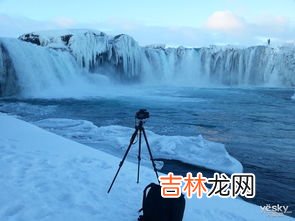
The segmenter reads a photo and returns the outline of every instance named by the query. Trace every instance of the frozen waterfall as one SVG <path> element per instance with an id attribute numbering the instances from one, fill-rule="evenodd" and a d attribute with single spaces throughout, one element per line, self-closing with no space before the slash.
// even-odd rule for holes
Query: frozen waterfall
<path id="1" fill-rule="evenodd" d="M 163 46 L 150 46 L 142 47 L 131 37 L 123 34 L 115 36 L 109 36 L 102 32 L 86 30 L 67 30 L 63 31 L 41 32 L 22 35 L 19 39 L 0 39 L 0 96 L 14 95 L 37 96 L 54 91 L 60 94 L 77 92 L 77 87 L 83 93 L 87 94 L 100 89 L 101 82 L 105 82 L 107 78 L 120 82 L 159 84 L 194 85 L 199 86 L 221 85 L 232 86 L 254 85 L 261 86 L 295 86 L 295 46 L 274 48 L 265 46 L 258 46 L 246 48 L 218 47 L 214 46 L 207 48 L 167 48 Z"/>
<path id="2" fill-rule="evenodd" d="M 80 68 L 72 54 L 65 50 L 56 50 L 31 44 L 14 39 L 0 39 L 0 89 L 1 95 L 6 96 L 18 94 L 22 96 L 37 97 L 59 96 L 57 97 L 69 96 L 77 94 L 90 95 L 95 94 L 95 91 L 100 82 L 106 81 L 107 80 L 99 75 L 95 75 L 84 71 Z"/>

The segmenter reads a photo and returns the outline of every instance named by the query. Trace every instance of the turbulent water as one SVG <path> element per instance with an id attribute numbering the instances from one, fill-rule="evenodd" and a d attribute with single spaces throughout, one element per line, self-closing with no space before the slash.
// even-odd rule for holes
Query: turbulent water
<path id="1" fill-rule="evenodd" d="M 40 99 L 18 100 L 1 100 L 0 110 L 18 115 L 29 121 L 34 122 L 50 118 L 64 118 L 76 120 L 87 120 L 92 122 L 97 126 L 119 125 L 132 128 L 134 123 L 134 114 L 139 108 L 146 107 L 152 115 L 146 124 L 147 129 L 161 135 L 196 136 L 202 134 L 206 139 L 225 144 L 228 152 L 243 164 L 244 172 L 252 172 L 256 174 L 257 182 L 257 196 L 252 200 L 259 205 L 279 203 L 294 208 L 295 153 L 294 149 L 295 141 L 295 102 L 290 98 L 294 92 L 289 89 L 262 88 L 258 89 L 235 89 L 231 88 L 209 89 L 198 89 L 190 87 L 152 87 L 143 89 L 139 87 L 129 88 L 120 88 L 119 93 L 97 98 L 78 100 L 69 99 L 47 100 Z M 96 141 L 95 134 L 91 134 L 85 126 L 79 133 L 72 134 L 72 138 L 88 144 L 94 146 Z M 174 172 L 186 170 L 182 165 L 173 165 Z M 65 134 L 70 131 L 70 127 L 58 128 Z M 47 127 L 55 128 L 51 124 Z"/>

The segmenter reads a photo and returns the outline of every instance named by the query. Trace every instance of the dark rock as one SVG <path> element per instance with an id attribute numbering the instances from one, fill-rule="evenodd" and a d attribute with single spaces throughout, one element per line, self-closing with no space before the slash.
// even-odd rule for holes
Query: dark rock
<path id="1" fill-rule="evenodd" d="M 69 43 L 70 38 L 74 35 L 71 34 L 66 35 L 62 36 L 61 35 L 61 39 L 65 44 L 66 45 L 70 44 Z"/>
<path id="2" fill-rule="evenodd" d="M 41 44 L 39 37 L 40 37 L 39 35 L 32 33 L 28 33 L 30 34 L 26 34 L 19 37 L 20 40 L 32 43 L 40 46 Z"/>

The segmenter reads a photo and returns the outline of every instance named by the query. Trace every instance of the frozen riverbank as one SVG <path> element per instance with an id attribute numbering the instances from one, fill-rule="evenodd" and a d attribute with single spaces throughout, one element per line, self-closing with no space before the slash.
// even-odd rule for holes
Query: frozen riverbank
<path id="1" fill-rule="evenodd" d="M 155 181 L 153 171 L 148 168 L 143 167 L 141 171 L 141 182 L 138 186 L 134 181 L 135 176 L 129 171 L 136 171 L 136 165 L 126 162 L 110 195 L 106 192 L 120 159 L 102 152 L 63 138 L 20 120 L 0 114 L 0 171 L 0 220 L 75 220 L 137 220 L 137 209 L 141 207 L 141 193 L 145 185 L 150 182 Z M 263 213 L 258 206 L 250 204 L 238 199 L 222 199 L 218 198 L 204 199 L 193 198 L 187 202 L 184 220 L 272 220 L 273 218 Z M 294 220 L 289 217 L 283 217 L 279 220 Z"/>

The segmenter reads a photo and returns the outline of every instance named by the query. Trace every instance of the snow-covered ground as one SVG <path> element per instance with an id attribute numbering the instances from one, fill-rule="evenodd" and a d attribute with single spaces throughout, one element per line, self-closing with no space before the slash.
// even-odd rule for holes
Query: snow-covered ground
<path id="1" fill-rule="evenodd" d="M 153 170 L 146 167 L 141 167 L 141 181 L 139 185 L 135 183 L 137 165 L 129 162 L 125 163 L 110 194 L 106 193 L 115 172 L 121 159 L 51 133 L 25 122 L 7 115 L 0 115 L 0 220 L 6 221 L 19 220 L 31 221 L 36 220 L 41 221 L 45 220 L 52 221 L 79 220 L 128 221 L 137 220 L 137 210 L 141 207 L 142 191 L 147 184 L 156 181 Z M 184 220 L 236 220 L 257 220 L 261 221 L 277 219 L 263 213 L 259 206 L 253 205 L 238 199 L 205 198 L 201 199 L 193 198 L 186 200 L 186 206 Z M 291 217 L 280 217 L 280 221 L 293 220 Z"/>

